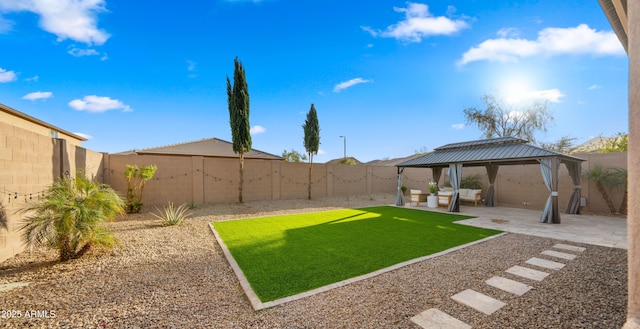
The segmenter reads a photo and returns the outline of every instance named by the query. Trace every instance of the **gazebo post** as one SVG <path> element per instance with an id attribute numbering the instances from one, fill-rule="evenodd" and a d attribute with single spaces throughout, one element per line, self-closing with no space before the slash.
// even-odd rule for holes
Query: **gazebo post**
<path id="1" fill-rule="evenodd" d="M 405 167 L 398 167 L 397 171 L 398 175 L 397 182 L 397 193 L 396 206 L 404 206 L 404 202 L 402 194 L 402 188 L 401 190 L 402 184 L 402 175 L 404 168 Z"/>

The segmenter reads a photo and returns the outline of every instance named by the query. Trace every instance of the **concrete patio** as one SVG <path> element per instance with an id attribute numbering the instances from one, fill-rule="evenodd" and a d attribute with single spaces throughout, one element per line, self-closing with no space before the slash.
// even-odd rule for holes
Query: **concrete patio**
<path id="1" fill-rule="evenodd" d="M 538 222 L 542 213 L 542 209 L 527 209 L 503 207 L 468 206 L 463 204 L 460 208 L 461 215 L 477 216 L 475 218 L 459 221 L 459 224 L 500 230 L 508 232 L 556 239 L 601 246 L 627 249 L 627 218 L 589 215 L 572 215 L 561 213 L 561 224 L 546 224 Z M 406 205 L 406 207 L 434 211 L 446 212 L 446 207 L 427 208 L 425 204 L 418 207 Z"/>

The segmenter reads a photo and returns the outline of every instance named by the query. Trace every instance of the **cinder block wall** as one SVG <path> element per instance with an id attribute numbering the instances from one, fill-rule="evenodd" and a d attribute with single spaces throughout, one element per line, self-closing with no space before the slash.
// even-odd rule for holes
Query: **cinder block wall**
<path id="1" fill-rule="evenodd" d="M 127 164 L 141 166 L 155 164 L 158 168 L 154 177 L 146 183 L 142 201 L 145 205 L 144 211 L 152 210 L 154 206 L 162 206 L 170 202 L 195 204 L 237 202 L 239 194 L 239 159 L 223 158 L 179 156 L 125 155 L 107 155 L 105 162 L 105 182 L 125 196 L 127 185 L 124 173 Z M 308 163 L 290 163 L 273 160 L 245 159 L 244 170 L 243 201 L 261 200 L 302 199 L 308 196 L 309 167 Z M 394 193 L 396 184 L 396 167 L 384 167 L 313 164 L 311 175 L 312 198 L 340 195 L 354 195 L 372 193 Z"/>
<path id="2" fill-rule="evenodd" d="M 68 145 L 65 139 L 55 139 L 6 123 L 0 122 L 0 201 L 4 207 L 9 220 L 7 230 L 0 228 L 0 262 L 23 250 L 23 245 L 20 235 L 19 228 L 24 215 L 15 213 L 29 201 L 42 197 L 43 193 L 54 180 L 62 174 L 67 173 L 73 175 L 78 169 L 86 172 L 89 177 L 96 177 L 100 182 L 103 170 L 102 159 L 103 155 L 74 145 Z"/>

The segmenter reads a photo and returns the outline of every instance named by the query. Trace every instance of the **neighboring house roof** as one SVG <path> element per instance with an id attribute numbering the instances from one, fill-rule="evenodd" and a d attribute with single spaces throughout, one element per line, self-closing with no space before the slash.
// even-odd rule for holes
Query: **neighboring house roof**
<path id="1" fill-rule="evenodd" d="M 178 155 L 197 156 L 220 157 L 237 158 L 238 154 L 234 153 L 232 143 L 227 141 L 215 138 L 208 138 L 195 141 L 139 150 L 134 150 L 116 153 L 120 155 L 134 154 L 143 155 Z M 245 158 L 255 159 L 284 160 L 282 157 L 258 150 L 254 149 L 244 155 Z"/>
<path id="2" fill-rule="evenodd" d="M 21 119 L 29 122 L 49 129 L 52 131 L 63 134 L 78 140 L 79 141 L 85 141 L 88 139 L 81 136 L 67 131 L 46 122 L 40 120 L 21 112 L 14 109 L 10 107 L 0 103 L 0 111 L 4 112 Z"/>
<path id="3" fill-rule="evenodd" d="M 585 161 L 582 159 L 543 149 L 537 146 L 529 145 L 527 141 L 521 139 L 510 137 L 500 137 L 491 139 L 479 140 L 448 144 L 435 149 L 434 151 L 423 156 L 398 164 L 397 167 L 446 167 L 453 163 L 461 163 L 465 166 L 482 166 L 488 164 L 529 164 L 538 163 L 539 158 L 556 157 L 560 158 L 560 162 L 573 161 Z"/>
<path id="4" fill-rule="evenodd" d="M 369 162 L 365 163 L 368 165 L 385 166 L 396 166 L 397 164 L 405 162 L 411 159 L 416 158 L 423 155 L 424 154 L 415 154 L 405 157 L 391 159 L 385 160 L 373 160 Z"/>
<path id="5" fill-rule="evenodd" d="M 580 153 L 597 153 L 600 148 L 608 141 L 612 138 L 599 136 L 594 138 L 593 138 L 584 143 L 572 148 L 570 152 L 573 154 Z"/>

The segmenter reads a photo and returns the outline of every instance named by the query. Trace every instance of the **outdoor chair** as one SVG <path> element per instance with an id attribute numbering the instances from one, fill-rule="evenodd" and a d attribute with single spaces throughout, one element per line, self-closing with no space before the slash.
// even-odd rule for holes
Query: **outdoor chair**
<path id="1" fill-rule="evenodd" d="M 427 202 L 427 199 L 428 193 L 422 193 L 422 191 L 421 190 L 417 190 L 411 189 L 410 192 L 410 205 L 415 202 L 417 207 L 418 205 L 419 207 L 420 202 Z"/>
<path id="2" fill-rule="evenodd" d="M 453 193 L 454 192 L 439 191 L 437 197 L 438 195 L 438 206 L 444 206 L 449 207 Z"/>

